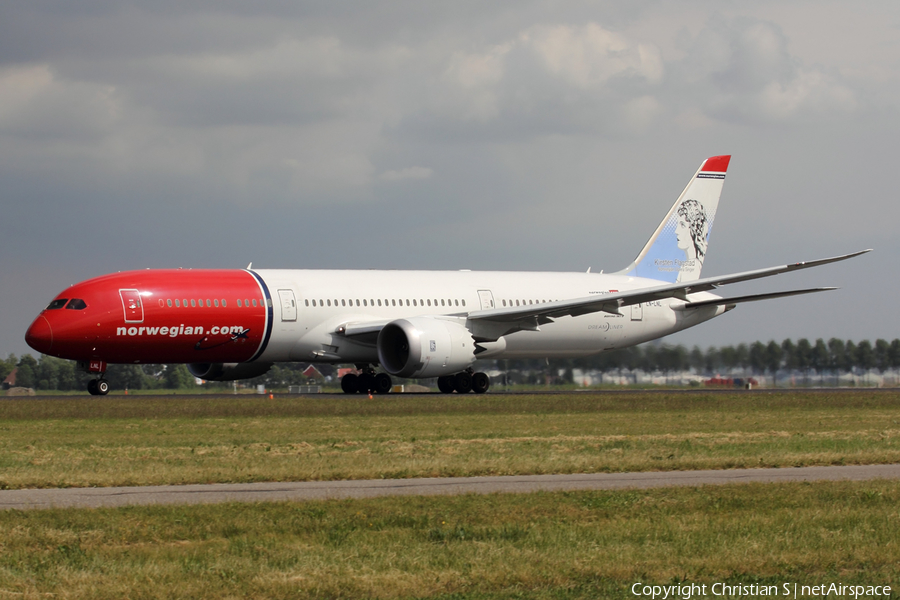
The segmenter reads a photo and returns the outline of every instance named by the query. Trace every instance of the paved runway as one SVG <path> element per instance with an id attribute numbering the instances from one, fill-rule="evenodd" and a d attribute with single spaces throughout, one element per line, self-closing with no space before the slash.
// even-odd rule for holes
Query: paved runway
<path id="1" fill-rule="evenodd" d="M 594 490 L 710 485 L 757 482 L 892 479 L 900 479 L 900 464 L 880 465 L 656 472 L 442 478 L 297 482 L 94 488 L 0 490 L 0 509 L 35 509 L 57 507 L 77 507 L 90 508 L 135 505 L 193 504 L 232 502 L 294 501 L 409 495 L 437 495 L 507 493 L 522 493 L 539 491 Z"/>

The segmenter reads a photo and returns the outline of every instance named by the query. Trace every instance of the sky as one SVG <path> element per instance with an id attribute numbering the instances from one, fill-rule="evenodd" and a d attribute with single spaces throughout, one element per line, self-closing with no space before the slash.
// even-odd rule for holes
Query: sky
<path id="1" fill-rule="evenodd" d="M 631 263 L 701 162 L 710 155 L 733 154 L 702 274 L 718 275 L 874 248 L 874 252 L 846 262 L 720 289 L 724 296 L 818 286 L 838 286 L 837 291 L 744 305 L 716 320 L 665 339 L 670 343 L 706 346 L 788 338 L 892 339 L 900 336 L 896 307 L 900 251 L 896 178 L 900 124 L 900 3 L 884 1 L 652 1 L 338 2 L 198 0 L 108 1 L 0 0 L 0 354 L 29 352 L 23 333 L 44 306 L 66 286 L 110 271 L 155 268 L 325 268 L 616 271 Z"/>

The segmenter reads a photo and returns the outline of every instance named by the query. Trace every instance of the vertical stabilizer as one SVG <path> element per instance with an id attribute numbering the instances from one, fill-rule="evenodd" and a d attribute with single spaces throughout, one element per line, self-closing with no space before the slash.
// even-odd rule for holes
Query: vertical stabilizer
<path id="1" fill-rule="evenodd" d="M 708 247 L 709 239 L 726 173 L 731 155 L 711 157 L 705 160 L 632 264 L 618 274 L 649 278 L 671 283 L 692 281 L 699 278 Z"/>

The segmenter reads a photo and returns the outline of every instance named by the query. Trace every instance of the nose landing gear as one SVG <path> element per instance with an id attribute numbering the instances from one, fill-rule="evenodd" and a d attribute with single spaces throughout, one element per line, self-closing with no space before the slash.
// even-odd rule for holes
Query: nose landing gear
<path id="1" fill-rule="evenodd" d="M 106 380 L 101 378 L 99 379 L 92 379 L 88 384 L 87 388 L 88 392 L 92 395 L 107 395 L 109 391 L 109 382 Z"/>
<path id="2" fill-rule="evenodd" d="M 88 392 L 92 395 L 107 395 L 110 388 L 109 382 L 103 378 L 107 369 L 107 362 L 99 360 L 91 360 L 89 361 L 82 361 L 78 363 L 78 368 L 82 371 L 91 374 L 96 374 L 98 377 L 90 381 L 87 386 Z"/>

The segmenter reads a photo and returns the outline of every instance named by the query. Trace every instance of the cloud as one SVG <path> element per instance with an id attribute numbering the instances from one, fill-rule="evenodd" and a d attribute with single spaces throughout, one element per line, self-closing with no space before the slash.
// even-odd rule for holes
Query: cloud
<path id="1" fill-rule="evenodd" d="M 854 91 L 835 74 L 818 67 L 807 66 L 790 54 L 788 41 L 781 28 L 770 22 L 746 18 L 729 20 L 713 19 L 698 35 L 687 57 L 673 67 L 682 83 L 677 90 L 682 110 L 698 109 L 711 119 L 748 125 L 763 124 L 782 124 L 797 118 L 807 121 L 855 111 L 859 104 Z"/>
<path id="2" fill-rule="evenodd" d="M 427 179 L 431 177 L 433 173 L 433 169 L 425 167 L 415 166 L 396 170 L 391 170 L 380 173 L 379 178 L 385 181 L 393 182 L 413 179 L 418 180 Z"/>
<path id="3" fill-rule="evenodd" d="M 577 88 L 585 89 L 603 86 L 615 77 L 639 77 L 651 83 L 658 83 L 663 75 L 663 63 L 658 49 L 651 43 L 639 43 L 625 36 L 605 29 L 596 23 L 589 23 L 581 28 L 561 25 L 551 27 L 539 26 L 522 33 L 520 38 L 523 43 L 531 47 L 540 58 L 547 70 Z"/>

